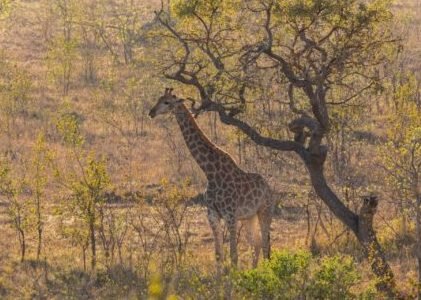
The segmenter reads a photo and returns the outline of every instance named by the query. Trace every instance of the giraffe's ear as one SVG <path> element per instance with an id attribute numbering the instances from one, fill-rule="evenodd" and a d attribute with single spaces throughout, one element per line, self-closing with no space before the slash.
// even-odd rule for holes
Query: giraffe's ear
<path id="1" fill-rule="evenodd" d="M 182 103 L 186 100 L 180 98 L 178 99 L 177 99 L 176 103 Z"/>

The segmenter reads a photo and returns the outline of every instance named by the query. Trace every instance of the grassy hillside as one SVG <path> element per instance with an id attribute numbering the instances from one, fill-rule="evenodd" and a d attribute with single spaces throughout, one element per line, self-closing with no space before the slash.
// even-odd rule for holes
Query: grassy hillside
<path id="1" fill-rule="evenodd" d="M 149 36 L 155 25 L 153 11 L 160 9 L 161 1 L 125 0 L 102 1 L 86 0 L 18 0 L 9 2 L 0 20 L 0 208 L 0 299 L 108 298 L 112 299 L 163 298 L 177 295 L 182 299 L 238 298 L 263 297 L 246 290 L 252 284 L 238 274 L 220 278 L 215 271 L 213 238 L 200 197 L 206 187 L 206 179 L 188 151 L 173 117 L 165 116 L 150 120 L 146 114 L 167 86 L 174 86 L 176 94 L 188 98 L 190 90 L 164 79 L 155 54 L 156 46 Z M 354 212 L 361 208 L 361 197 L 370 193 L 377 194 L 381 202 L 374 224 L 400 288 L 410 298 L 416 294 L 417 280 L 414 198 L 389 184 L 381 150 L 390 140 L 390 132 L 395 126 L 390 120 L 395 114 L 397 92 L 393 83 L 410 81 L 411 96 L 417 97 L 418 113 L 420 108 L 421 3 L 417 0 L 396 2 L 392 9 L 396 16 L 395 33 L 402 41 L 403 48 L 393 65 L 386 66 L 387 80 L 384 94 L 367 95 L 367 104 L 358 113 L 359 118 L 343 120 L 345 125 L 330 135 L 327 141 L 330 151 L 325 172 L 334 190 Z M 314 193 L 304 167 L 294 154 L 277 152 L 256 145 L 236 128 L 221 124 L 215 112 L 205 112 L 197 118 L 198 124 L 213 142 L 231 154 L 243 170 L 260 173 L 280 195 L 272 227 L 272 248 L 306 256 L 310 267 L 294 277 L 295 290 L 308 276 L 314 298 L 320 268 L 346 269 L 331 282 L 361 274 L 358 279 L 351 279 L 348 287 L 352 296 L 363 292 L 375 300 L 374 278 L 355 238 L 334 216 Z M 97 250 L 95 271 L 91 267 L 92 257 L 87 227 L 90 215 L 84 202 L 96 201 L 95 221 Z M 240 271 L 251 269 L 251 252 L 240 227 Z M 90 198 L 85 179 L 91 175 L 91 184 L 98 184 L 98 198 Z M 278 135 L 290 138 L 294 135 L 287 129 L 287 119 L 280 119 Z M 283 253 L 278 258 L 294 263 L 296 256 Z M 37 256 L 40 227 L 42 232 L 42 243 Z M 341 289 L 332 283 L 328 288 Z"/>

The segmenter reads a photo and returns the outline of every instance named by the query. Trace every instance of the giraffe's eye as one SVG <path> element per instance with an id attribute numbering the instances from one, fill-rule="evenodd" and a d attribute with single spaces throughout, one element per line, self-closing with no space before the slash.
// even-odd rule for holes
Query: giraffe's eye
<path id="1" fill-rule="evenodd" d="M 167 101 L 165 101 L 164 104 L 168 105 L 170 103 Z"/>

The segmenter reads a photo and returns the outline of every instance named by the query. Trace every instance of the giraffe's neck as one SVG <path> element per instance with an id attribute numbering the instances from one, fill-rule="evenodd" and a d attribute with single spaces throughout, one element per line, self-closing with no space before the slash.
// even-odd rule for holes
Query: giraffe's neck
<path id="1" fill-rule="evenodd" d="M 174 113 L 178 124 L 180 128 L 187 146 L 194 159 L 195 159 L 199 166 L 205 173 L 209 180 L 216 178 L 219 172 L 243 172 L 236 164 L 230 155 L 212 143 L 209 139 L 198 126 L 194 118 L 185 105 L 181 102 L 175 109 Z"/>

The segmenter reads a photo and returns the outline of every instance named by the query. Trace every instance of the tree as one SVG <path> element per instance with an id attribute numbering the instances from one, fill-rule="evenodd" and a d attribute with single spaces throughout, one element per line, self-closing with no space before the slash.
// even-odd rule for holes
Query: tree
<path id="1" fill-rule="evenodd" d="M 40 133 L 33 148 L 33 156 L 31 160 L 31 169 L 32 173 L 30 185 L 32 189 L 33 203 L 33 211 L 35 219 L 35 227 L 37 235 L 37 250 L 36 257 L 39 261 L 43 244 L 44 218 L 44 212 L 43 214 L 44 206 L 45 190 L 48 178 L 47 167 L 53 156 L 53 151 L 48 150 L 44 134 Z"/>
<path id="2" fill-rule="evenodd" d="M 19 178 L 19 176 L 13 173 L 8 162 L 2 160 L 0 163 L 0 193 L 4 195 L 8 202 L 8 213 L 11 219 L 12 226 L 16 231 L 20 247 L 20 261 L 24 262 L 27 251 L 27 235 L 29 215 L 28 202 L 23 198 L 23 193 L 26 186 L 24 178 Z"/>
<path id="3" fill-rule="evenodd" d="M 110 180 L 106 171 L 106 163 L 102 160 L 96 160 L 91 154 L 88 158 L 85 166 L 81 168 L 82 178 L 74 180 L 71 185 L 73 205 L 74 210 L 83 220 L 87 226 L 88 232 L 88 237 L 91 249 L 91 268 L 95 270 L 97 257 L 96 250 L 96 231 L 98 220 L 99 207 L 105 202 L 104 191 L 110 185 Z"/>
<path id="4" fill-rule="evenodd" d="M 11 151 L 11 144 L 13 137 L 18 134 L 18 121 L 19 117 L 23 117 L 23 120 L 29 109 L 30 100 L 30 95 L 32 84 L 29 74 L 24 70 L 15 65 L 13 66 L 5 59 L 1 56 L 0 61 L 0 115 L 3 121 L 0 125 L 0 132 L 3 132 L 7 134 L 8 140 L 9 151 Z"/>
<path id="5" fill-rule="evenodd" d="M 115 62 L 119 64 L 121 63 L 121 56 L 124 60 L 124 64 L 129 65 L 134 65 L 138 63 L 134 59 L 138 47 L 142 40 L 143 28 L 143 22 L 142 22 L 145 12 L 144 1 L 134 0 L 126 0 L 122 1 L 102 1 L 98 7 L 104 16 L 95 21 L 91 20 L 87 23 L 94 27 L 105 48 L 109 51 Z"/>
<path id="6" fill-rule="evenodd" d="M 68 146 L 70 151 L 69 156 L 76 168 L 69 170 L 63 171 L 56 167 L 56 175 L 62 183 L 70 192 L 68 202 L 67 200 L 69 210 L 63 213 L 64 216 L 77 219 L 69 235 L 76 240 L 76 243 L 81 244 L 83 251 L 84 263 L 85 265 L 85 250 L 89 244 L 91 252 L 91 269 L 95 270 L 97 259 L 97 232 L 98 222 L 101 206 L 105 204 L 105 192 L 110 185 L 111 180 L 108 174 L 105 159 L 97 159 L 93 152 L 88 152 L 82 148 L 84 142 L 77 117 L 69 113 L 62 115 L 57 122 L 57 126 L 62 136 L 64 143 Z M 66 215 L 69 211 L 71 215 Z M 83 228 L 79 228 L 81 224 Z"/>
<path id="7" fill-rule="evenodd" d="M 75 26 L 74 21 L 76 13 L 76 4 L 70 0 L 52 0 L 49 4 L 51 8 L 51 14 L 58 15 L 60 32 L 54 38 L 50 43 L 47 58 L 49 72 L 56 83 L 61 90 L 63 96 L 67 96 L 70 90 L 76 57 L 77 51 L 78 41 L 75 35 Z"/>
<path id="8" fill-rule="evenodd" d="M 167 14 L 163 9 L 155 14 L 160 28 L 155 34 L 154 47 L 160 49 L 158 63 L 165 77 L 188 87 L 191 93 L 196 92 L 199 96 L 199 106 L 192 105 L 192 110 L 197 114 L 207 111 L 217 111 L 222 122 L 236 127 L 257 144 L 276 150 L 295 152 L 306 166 L 314 190 L 338 219 L 352 231 L 362 246 L 373 270 L 379 279 L 377 288 L 391 297 L 396 297 L 397 293 L 392 271 L 377 240 L 372 223 L 378 200 L 374 197 L 366 198 L 359 213 L 348 208 L 327 183 L 324 172 L 328 149 L 323 141 L 329 135 L 332 121 L 331 109 L 364 104 L 362 96 L 371 91 L 379 91 L 381 79 L 380 67 L 396 53 L 398 42 L 389 31 L 392 18 L 388 1 L 369 1 L 345 0 L 335 1 L 321 0 L 305 1 L 301 0 L 279 1 L 270 0 L 220 1 L 177 0 L 172 2 Z M 291 120 L 288 127 L 293 134 L 293 139 L 279 134 L 277 117 L 268 122 L 263 113 L 257 118 L 249 118 L 250 112 L 259 113 L 261 106 L 268 97 L 273 98 L 278 115 L 287 109 Z M 287 90 L 288 101 L 277 100 L 283 88 Z"/>

